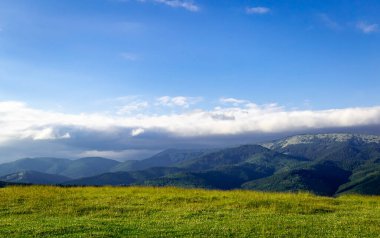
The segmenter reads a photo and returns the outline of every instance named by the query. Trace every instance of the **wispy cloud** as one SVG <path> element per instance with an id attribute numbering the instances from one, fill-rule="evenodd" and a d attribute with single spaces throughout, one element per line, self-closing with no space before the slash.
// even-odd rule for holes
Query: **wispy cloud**
<path id="1" fill-rule="evenodd" d="M 200 7 L 192 1 L 174 0 L 137 0 L 140 2 L 153 2 L 165 5 L 170 7 L 177 8 L 181 8 L 185 9 L 189 11 L 196 12 L 200 11 Z"/>
<path id="2" fill-rule="evenodd" d="M 188 97 L 180 96 L 172 97 L 168 96 L 164 96 L 156 99 L 156 105 L 167 106 L 171 107 L 175 106 L 178 107 L 189 108 L 190 106 L 195 104 L 201 101 L 203 99 L 199 97 Z"/>
<path id="3" fill-rule="evenodd" d="M 119 108 L 117 112 L 118 115 L 122 115 L 129 114 L 136 112 L 141 111 L 149 107 L 149 102 L 145 101 L 138 100 L 136 101 L 129 102 L 120 107 Z"/>
<path id="4" fill-rule="evenodd" d="M 242 99 L 230 98 L 221 98 L 219 101 L 223 104 L 231 104 L 235 106 L 239 106 L 238 105 L 250 103 L 250 101 Z"/>
<path id="5" fill-rule="evenodd" d="M 246 13 L 249 14 L 257 14 L 261 15 L 269 13 L 271 11 L 270 8 L 259 6 L 257 7 L 247 7 L 246 9 Z"/>
<path id="6" fill-rule="evenodd" d="M 321 13 L 317 15 L 317 16 L 322 23 L 327 27 L 334 30 L 338 30 L 342 29 L 342 27 L 338 22 L 334 20 L 328 15 L 324 13 Z"/>
<path id="7" fill-rule="evenodd" d="M 131 61 L 135 61 L 139 59 L 138 55 L 130 52 L 124 52 L 120 54 L 121 57 L 126 60 Z"/>
<path id="8" fill-rule="evenodd" d="M 378 24 L 371 24 L 361 21 L 359 23 L 358 21 L 356 25 L 357 29 L 358 29 L 362 32 L 366 34 L 368 34 L 372 33 L 377 32 L 379 27 L 378 28 Z"/>

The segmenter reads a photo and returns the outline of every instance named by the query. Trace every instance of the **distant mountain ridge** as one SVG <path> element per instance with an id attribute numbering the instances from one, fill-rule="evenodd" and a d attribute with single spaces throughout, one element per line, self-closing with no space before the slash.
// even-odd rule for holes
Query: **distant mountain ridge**
<path id="1" fill-rule="evenodd" d="M 4 176 L 17 176 L 19 174 L 25 176 L 37 173 L 40 173 L 50 175 L 57 175 L 67 177 L 73 180 L 81 178 L 85 178 L 95 176 L 106 173 L 115 172 L 131 172 L 141 170 L 148 170 L 154 167 L 170 167 L 170 166 L 183 161 L 197 157 L 213 150 L 203 149 L 167 149 L 149 158 L 142 160 L 121 162 L 99 157 L 86 157 L 74 160 L 58 158 L 50 158 L 46 157 L 36 158 L 26 158 L 7 163 L 0 164 L 0 177 L 5 180 Z M 40 184 L 56 184 L 56 181 L 53 177 L 45 176 L 45 181 L 38 180 Z M 33 180 L 19 178 L 19 182 L 28 180 L 31 183 L 38 183 Z"/>
<path id="2" fill-rule="evenodd" d="M 163 151 L 151 157 L 141 161 L 113 162 L 103 158 L 93 158 L 81 159 L 74 163 L 75 167 L 67 171 L 66 160 L 58 159 L 56 164 L 52 165 L 50 160 L 36 160 L 48 171 L 63 171 L 67 174 L 86 175 L 61 183 L 67 185 L 94 185 L 98 186 L 107 185 L 127 186 L 131 185 L 154 186 L 169 186 L 192 187 L 212 189 L 249 189 L 265 191 L 279 191 L 283 192 L 306 191 L 325 196 L 333 196 L 345 193 L 356 193 L 374 195 L 380 195 L 380 136 L 352 134 L 334 134 L 299 135 L 260 144 L 253 144 L 216 150 L 186 150 L 174 149 Z M 12 168 L 19 167 L 20 160 L 12 164 L 0 165 L 0 172 Z M 25 167 L 30 164 L 33 169 L 36 165 L 27 160 L 22 163 Z M 91 172 L 96 175 L 87 175 Z M 104 163 L 109 165 L 103 167 Z M 29 180 L 19 180 L 25 182 Z"/>
<path id="3" fill-rule="evenodd" d="M 34 171 L 21 171 L 16 173 L 10 174 L 0 177 L 0 181 L 14 183 L 36 184 L 43 185 L 51 185 L 60 184 L 65 182 L 71 180 L 70 178 L 63 176 L 51 174 L 42 173 Z"/>
<path id="4" fill-rule="evenodd" d="M 88 157 L 75 160 L 64 159 L 58 158 L 29 158 L 23 159 L 8 163 L 0 164 L 0 176 L 11 174 L 23 171 L 32 171 L 49 174 L 54 174 L 74 178 L 93 176 L 98 174 L 107 172 L 113 167 L 120 163 L 117 161 L 99 157 Z"/>
<path id="5" fill-rule="evenodd" d="M 112 168 L 110 172 L 131 171 L 141 170 L 148 169 L 154 167 L 169 167 L 173 166 L 178 163 L 198 157 L 212 151 L 208 149 L 167 149 L 149 158 L 142 160 L 132 160 L 121 163 L 113 168 Z"/>

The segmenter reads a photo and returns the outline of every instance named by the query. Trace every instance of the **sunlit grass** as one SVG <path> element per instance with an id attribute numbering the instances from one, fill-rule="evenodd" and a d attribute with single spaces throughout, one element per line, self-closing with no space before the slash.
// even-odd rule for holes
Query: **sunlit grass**
<path id="1" fill-rule="evenodd" d="M 266 237 L 270 236 L 281 237 L 378 237 L 380 233 L 380 197 L 370 197 L 350 195 L 337 198 L 320 197 L 305 193 L 294 194 L 278 193 L 268 193 L 245 191 L 217 191 L 190 189 L 168 188 L 129 187 L 69 188 L 32 186 L 30 187 L 9 187 L 0 189 L 0 237 L 26 236 L 39 237 L 59 236 L 64 237 L 109 237 L 142 236 L 155 237 L 159 236 L 170 237 L 183 236 L 222 237 Z"/>

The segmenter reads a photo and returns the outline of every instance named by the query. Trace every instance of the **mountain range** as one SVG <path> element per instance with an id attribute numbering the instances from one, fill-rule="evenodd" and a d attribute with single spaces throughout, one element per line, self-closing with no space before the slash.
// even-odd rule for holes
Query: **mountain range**
<path id="1" fill-rule="evenodd" d="M 284 192 L 307 191 L 320 195 L 331 196 L 347 193 L 355 193 L 373 195 L 380 195 L 380 136 L 353 134 L 309 134 L 293 136 L 265 143 L 244 145 L 232 148 L 218 149 L 193 150 L 169 149 L 144 160 L 120 162 L 104 158 L 93 157 L 74 160 L 51 158 L 42 158 L 24 159 L 0 165 L 0 180 L 3 184 L 8 183 L 51 184 L 90 186 L 112 185 L 117 186 L 139 185 L 144 186 L 173 186 L 214 189 L 247 189 L 265 191 L 279 191 Z"/>

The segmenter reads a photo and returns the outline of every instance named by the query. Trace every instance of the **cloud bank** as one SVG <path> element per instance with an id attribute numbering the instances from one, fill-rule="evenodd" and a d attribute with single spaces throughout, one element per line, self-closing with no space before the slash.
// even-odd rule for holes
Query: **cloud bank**
<path id="1" fill-rule="evenodd" d="M 147 150 L 157 151 L 163 149 L 186 144 L 193 145 L 198 144 L 211 145 L 215 141 L 220 141 L 224 138 L 235 138 L 234 143 L 244 142 L 238 138 L 244 138 L 248 135 L 285 134 L 293 134 L 313 130 L 321 130 L 331 128 L 347 128 L 373 126 L 378 127 L 380 123 L 380 106 L 360 108 L 351 108 L 320 110 L 289 110 L 276 104 L 258 105 L 245 100 L 230 98 L 221 98 L 221 105 L 210 110 L 200 109 L 189 109 L 179 113 L 155 114 L 121 115 L 117 113 L 91 113 L 72 114 L 41 110 L 33 108 L 22 102 L 10 101 L 0 102 L 0 146 L 3 150 L 0 156 L 7 156 L 6 151 L 11 148 L 19 150 L 25 149 L 24 156 L 46 155 L 47 144 L 54 154 L 59 152 L 63 155 L 79 156 L 85 154 L 109 154 L 114 157 L 128 155 L 132 151 L 140 150 L 147 154 Z M 180 100 L 180 106 L 187 105 Z M 170 97 L 170 102 L 177 97 Z"/>

